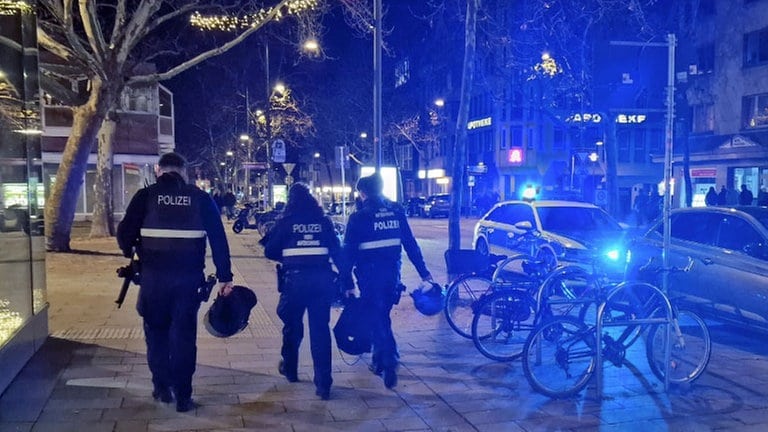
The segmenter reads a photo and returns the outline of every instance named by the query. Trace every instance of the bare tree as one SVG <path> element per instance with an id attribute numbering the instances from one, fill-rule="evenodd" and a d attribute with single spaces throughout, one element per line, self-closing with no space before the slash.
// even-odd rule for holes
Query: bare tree
<path id="1" fill-rule="evenodd" d="M 171 78 L 199 63 L 225 52 L 238 44 L 270 22 L 315 3 L 296 0 L 281 0 L 275 6 L 246 15 L 238 11 L 258 11 L 258 4 L 235 2 L 237 9 L 200 1 L 191 2 L 143 0 L 131 2 L 126 0 L 106 1 L 41 0 L 38 35 L 39 45 L 60 59 L 60 63 L 78 63 L 89 83 L 86 101 L 72 108 L 73 124 L 52 189 L 46 202 L 45 216 L 47 247 L 49 251 L 68 251 L 72 224 L 78 195 L 82 184 L 89 154 L 110 110 L 117 106 L 117 101 L 127 84 L 153 83 Z M 195 42 L 173 40 L 167 37 L 187 28 L 183 18 L 195 10 L 229 12 L 234 31 L 221 41 L 218 34 Z M 106 148 L 99 160 L 101 182 L 111 176 L 111 153 L 106 142 L 112 140 L 112 130 L 108 123 L 100 141 Z M 148 63 L 165 64 L 163 72 L 141 73 L 138 67 Z M 106 197 L 95 204 L 101 207 L 111 199 Z M 108 222 L 100 217 L 105 232 L 109 232 Z M 94 214 L 107 215 L 108 209 L 96 210 Z M 111 194 L 111 189 L 104 189 L 104 194 Z M 96 190 L 103 188 L 104 184 L 98 184 Z"/>

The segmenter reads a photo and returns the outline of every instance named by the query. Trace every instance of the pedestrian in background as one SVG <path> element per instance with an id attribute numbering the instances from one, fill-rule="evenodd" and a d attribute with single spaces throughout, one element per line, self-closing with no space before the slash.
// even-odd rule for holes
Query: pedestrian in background
<path id="1" fill-rule="evenodd" d="M 322 209 L 305 184 L 297 183 L 290 187 L 287 202 L 281 216 L 263 240 L 265 257 L 281 262 L 278 272 L 278 288 L 280 296 L 276 312 L 284 324 L 279 372 L 290 382 L 298 381 L 299 348 L 303 337 L 303 314 L 307 311 L 309 326 L 311 352 L 313 363 L 316 395 L 325 401 L 330 397 L 332 358 L 330 330 L 329 326 L 331 305 L 339 295 L 334 283 L 335 274 L 331 266 L 331 258 L 337 267 L 341 267 L 342 250 L 332 222 L 324 213 Z M 350 289 L 354 287 L 351 277 L 347 269 L 346 288 Z"/>
<path id="2" fill-rule="evenodd" d="M 716 206 L 718 202 L 718 195 L 714 187 L 710 187 L 705 197 L 705 202 L 706 206 Z"/>
<path id="3" fill-rule="evenodd" d="M 222 206 L 224 207 L 226 216 L 229 221 L 234 217 L 234 210 L 237 200 L 235 194 L 229 188 L 222 197 Z"/>
<path id="4" fill-rule="evenodd" d="M 207 237 L 211 247 L 217 278 L 220 282 L 219 293 L 228 296 L 232 288 L 232 276 L 229 249 L 220 215 L 211 196 L 193 185 L 187 183 L 185 158 L 176 153 L 167 153 L 160 158 L 157 182 L 138 191 L 133 197 L 117 230 L 118 245 L 126 257 L 131 257 L 135 249 L 141 264 L 141 276 L 137 310 L 142 317 L 147 347 L 147 361 L 152 377 L 154 399 L 170 404 L 175 396 L 177 412 L 186 412 L 196 407 L 192 399 L 192 379 L 196 366 L 197 316 L 201 300 L 197 289 L 203 285 Z"/>
<path id="5" fill-rule="evenodd" d="M 746 184 L 742 184 L 741 187 L 741 191 L 739 195 L 739 204 L 747 206 L 752 204 L 754 197 L 752 193 L 748 188 Z"/>
<path id="6" fill-rule="evenodd" d="M 727 193 L 728 195 L 727 189 L 725 185 L 722 185 L 720 191 L 717 196 L 717 205 L 721 206 L 725 206 L 727 203 Z"/>
<path id="7" fill-rule="evenodd" d="M 377 173 L 360 179 L 357 184 L 357 188 L 361 202 L 359 210 L 350 215 L 346 229 L 344 241 L 345 256 L 350 266 L 354 266 L 354 270 L 362 300 L 370 310 L 373 349 L 371 370 L 375 373 L 381 375 L 387 389 L 396 386 L 399 356 L 395 339 L 392 331 L 390 313 L 393 306 L 398 303 L 401 295 L 400 282 L 401 258 L 403 247 L 423 282 L 432 282 L 432 277 L 426 266 L 423 256 L 409 225 L 403 207 L 386 199 L 383 195 L 383 181 Z"/>
<path id="8" fill-rule="evenodd" d="M 768 206 L 768 192 L 765 187 L 761 187 L 758 193 L 757 198 L 757 205 L 760 206 Z"/>
<path id="9" fill-rule="evenodd" d="M 633 206 L 634 213 L 636 218 L 636 227 L 644 226 L 645 220 L 646 207 L 648 203 L 648 193 L 644 187 L 642 187 L 635 198 Z"/>

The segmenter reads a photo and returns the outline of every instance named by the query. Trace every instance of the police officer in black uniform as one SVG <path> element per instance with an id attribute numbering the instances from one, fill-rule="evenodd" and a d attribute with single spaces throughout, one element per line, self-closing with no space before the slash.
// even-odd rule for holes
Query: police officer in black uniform
<path id="1" fill-rule="evenodd" d="M 143 318 L 148 362 L 154 387 L 153 397 L 166 403 L 172 402 L 175 395 L 177 412 L 186 412 L 196 407 L 192 399 L 192 378 L 196 365 L 197 316 L 200 303 L 198 289 L 204 282 L 204 269 L 207 237 L 210 243 L 221 295 L 228 295 L 232 288 L 232 276 L 229 249 L 220 215 L 211 196 L 186 181 L 186 160 L 178 153 L 167 153 L 160 158 L 157 182 L 138 191 L 132 199 L 117 230 L 117 241 L 125 256 L 130 257 L 135 249 L 141 263 L 141 276 L 137 310 Z"/>
<path id="2" fill-rule="evenodd" d="M 371 311 L 371 318 L 373 349 L 373 363 L 371 369 L 374 373 L 382 375 L 386 388 L 393 388 L 397 383 L 397 369 L 399 357 L 391 325 L 390 310 L 399 300 L 401 292 L 400 287 L 401 252 L 403 248 L 424 282 L 431 282 L 432 278 L 425 264 L 422 253 L 410 228 L 403 207 L 388 200 L 382 195 L 383 183 L 381 177 L 377 174 L 359 179 L 357 189 L 362 202 L 360 208 L 350 216 L 346 229 L 344 241 L 345 258 L 350 266 L 354 266 L 354 272 L 360 289 L 361 299 Z"/>
<path id="3" fill-rule="evenodd" d="M 303 316 L 306 309 L 308 314 L 311 352 L 314 369 L 314 381 L 317 396 L 326 401 L 329 397 L 332 382 L 331 371 L 331 341 L 329 324 L 331 305 L 339 293 L 334 284 L 335 274 L 332 269 L 330 259 L 339 267 L 342 254 L 340 242 L 335 233 L 332 221 L 327 217 L 305 184 L 297 183 L 290 187 L 287 203 L 282 215 L 262 243 L 265 247 L 264 253 L 267 258 L 281 262 L 278 272 L 278 288 L 280 295 L 277 312 L 283 323 L 282 359 L 278 370 L 290 382 L 298 381 L 297 375 L 299 347 L 303 337 Z M 346 283 L 346 287 L 354 287 L 350 275 Z"/>

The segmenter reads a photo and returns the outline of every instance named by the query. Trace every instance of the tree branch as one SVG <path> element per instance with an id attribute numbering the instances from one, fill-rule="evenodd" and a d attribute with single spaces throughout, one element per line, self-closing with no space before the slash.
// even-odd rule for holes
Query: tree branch
<path id="1" fill-rule="evenodd" d="M 51 53 L 60 58 L 66 60 L 70 60 L 75 57 L 75 53 L 66 46 L 53 39 L 43 28 L 42 26 L 38 25 L 37 30 L 37 34 L 38 44 Z"/>
<path id="2" fill-rule="evenodd" d="M 161 16 L 148 23 L 143 30 L 144 30 L 142 36 L 149 34 L 161 25 L 166 22 L 194 10 L 199 9 L 199 4 L 196 0 L 195 2 L 190 3 L 183 6 L 170 13 Z"/>
<path id="3" fill-rule="evenodd" d="M 112 34 L 110 38 L 110 49 L 112 49 L 116 46 L 118 42 L 123 36 L 126 23 L 126 0 L 118 0 L 116 7 L 116 12 L 114 25 Z"/>
<path id="4" fill-rule="evenodd" d="M 117 63 L 121 65 L 125 63 L 133 48 L 143 36 L 141 28 L 145 27 L 153 14 L 158 11 L 162 4 L 162 1 L 142 0 L 138 7 L 133 13 L 122 35 L 122 39 L 117 54 L 116 59 Z"/>
<path id="5" fill-rule="evenodd" d="M 102 62 L 104 61 L 104 50 L 106 44 L 98 21 L 97 20 L 97 14 L 94 5 L 95 2 L 87 0 L 79 0 L 79 5 L 80 17 L 90 46 L 95 56 Z"/>
<path id="6" fill-rule="evenodd" d="M 221 46 L 204 52 L 189 60 L 166 71 L 167 72 L 136 76 L 130 79 L 130 83 L 136 83 L 153 82 L 167 80 L 208 59 L 219 55 L 231 49 L 268 23 L 275 19 L 276 17 L 281 15 L 281 9 L 293 0 L 283 0 L 269 11 L 262 22 L 249 28 L 235 38 Z"/>
<path id="7" fill-rule="evenodd" d="M 64 0 L 61 11 L 63 14 L 63 28 L 66 37 L 76 55 L 83 59 L 88 63 L 92 64 L 94 71 L 100 75 L 103 79 L 107 79 L 101 64 L 82 44 L 74 29 L 73 15 L 72 14 L 73 0 Z"/>

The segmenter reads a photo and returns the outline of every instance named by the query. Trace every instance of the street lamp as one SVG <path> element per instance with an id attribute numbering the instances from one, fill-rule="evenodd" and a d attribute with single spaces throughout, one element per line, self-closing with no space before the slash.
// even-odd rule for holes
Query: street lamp
<path id="1" fill-rule="evenodd" d="M 252 161 L 252 140 L 248 134 L 241 134 L 240 137 L 241 145 L 247 146 L 246 151 L 246 160 L 244 164 L 244 194 L 249 198 L 252 194 L 250 178 L 250 165 Z"/>

